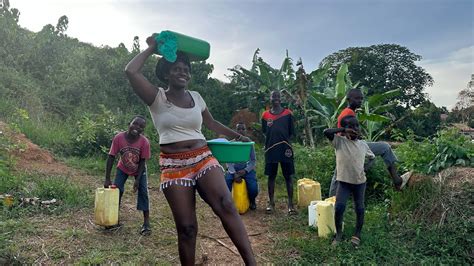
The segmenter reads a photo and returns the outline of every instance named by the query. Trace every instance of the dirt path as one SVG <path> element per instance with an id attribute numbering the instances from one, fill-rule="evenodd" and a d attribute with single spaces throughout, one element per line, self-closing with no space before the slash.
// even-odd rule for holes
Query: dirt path
<path id="1" fill-rule="evenodd" d="M 136 211 L 134 195 L 131 191 L 131 182 L 127 182 L 126 190 L 120 213 L 124 226 L 116 231 L 107 232 L 93 224 L 93 201 L 90 208 L 59 215 L 36 215 L 29 220 L 28 232 L 15 234 L 14 240 L 18 248 L 17 258 L 27 262 L 51 264 L 84 262 L 88 263 L 119 262 L 139 262 L 154 263 L 158 262 L 179 263 L 176 234 L 171 212 L 162 193 L 158 190 L 158 175 L 149 176 L 149 184 L 151 211 L 152 235 L 147 237 L 139 236 L 138 231 L 142 221 L 141 214 Z M 16 170 L 19 174 L 23 173 L 40 175 L 50 177 L 66 177 L 69 181 L 83 186 L 92 196 L 96 187 L 100 187 L 103 181 L 103 173 L 89 175 L 78 169 L 74 169 L 55 159 L 53 155 L 34 144 L 22 134 L 14 134 L 6 128 L 5 124 L 0 123 L 0 129 L 17 145 L 12 154 L 16 161 Z M 199 232 L 197 247 L 196 262 L 206 264 L 230 264 L 242 263 L 236 249 L 225 232 L 218 218 L 206 204 L 198 197 L 197 201 Z M 269 229 L 271 221 L 276 216 L 269 216 L 264 213 L 264 192 L 257 199 L 258 209 L 241 216 L 245 224 L 258 262 L 266 263 L 271 261 L 275 236 Z"/>

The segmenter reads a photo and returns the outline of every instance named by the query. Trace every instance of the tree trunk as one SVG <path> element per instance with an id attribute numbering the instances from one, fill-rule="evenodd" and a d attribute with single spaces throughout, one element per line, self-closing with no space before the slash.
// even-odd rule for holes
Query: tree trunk
<path id="1" fill-rule="evenodd" d="M 311 128 L 311 126 L 308 118 L 305 113 L 305 117 L 304 119 L 305 123 L 304 127 L 305 131 L 305 134 L 306 144 L 309 144 L 311 148 L 314 148 L 315 146 L 313 135 Z"/>

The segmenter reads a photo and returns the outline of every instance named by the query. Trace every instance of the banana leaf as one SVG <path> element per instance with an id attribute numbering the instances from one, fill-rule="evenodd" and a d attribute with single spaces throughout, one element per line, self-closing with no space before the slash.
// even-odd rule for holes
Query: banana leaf
<path id="1" fill-rule="evenodd" d="M 382 115 L 374 114 L 370 114 L 362 113 L 358 115 L 359 120 L 362 121 L 366 121 L 377 122 L 381 123 L 391 121 L 388 117 Z"/>
<path id="2" fill-rule="evenodd" d="M 373 95 L 369 97 L 368 97 L 367 101 L 369 104 L 369 106 L 375 106 L 379 105 L 384 101 L 394 97 L 400 95 L 401 93 L 400 89 L 395 89 L 382 93 Z"/>
<path id="3" fill-rule="evenodd" d="M 342 64 L 338 71 L 336 78 L 336 87 L 335 96 L 338 100 L 339 99 L 345 96 L 346 92 L 346 79 L 345 79 L 348 72 L 348 65 L 346 64 Z"/>

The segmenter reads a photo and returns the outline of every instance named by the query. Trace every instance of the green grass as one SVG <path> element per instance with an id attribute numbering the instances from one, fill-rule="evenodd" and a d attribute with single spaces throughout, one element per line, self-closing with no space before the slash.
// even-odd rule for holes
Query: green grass
<path id="1" fill-rule="evenodd" d="M 287 232 L 287 237 L 276 238 L 275 263 L 313 264 L 318 263 L 357 264 L 472 264 L 471 249 L 474 243 L 474 228 L 468 217 L 474 216 L 473 207 L 466 206 L 467 201 L 472 203 L 474 188 L 471 184 L 463 189 L 452 202 L 444 201 L 447 206 L 458 207 L 464 214 L 448 211 L 446 220 L 442 226 L 438 225 L 439 219 L 433 219 L 433 213 L 428 212 L 442 199 L 446 199 L 450 191 L 446 189 L 439 189 L 429 180 L 400 193 L 391 191 L 387 200 L 381 201 L 373 199 L 366 202 L 366 209 L 365 222 L 362 235 L 362 244 L 359 249 L 354 249 L 349 241 L 355 225 L 355 216 L 351 203 L 346 209 L 344 220 L 345 224 L 344 235 L 345 241 L 336 247 L 330 245 L 330 239 L 318 238 L 317 230 L 307 227 L 307 210 L 303 210 L 296 218 L 275 219 L 271 228 L 276 232 Z"/>
<path id="2" fill-rule="evenodd" d="M 55 121 L 49 120 L 45 120 L 40 123 L 30 120 L 24 119 L 15 124 L 19 130 L 29 138 L 32 142 L 57 154 L 72 154 L 74 147 L 73 134 L 74 126 L 68 125 L 71 121 L 64 121 L 64 123 L 59 123 Z"/>
<path id="3" fill-rule="evenodd" d="M 107 158 L 105 154 L 103 155 L 105 156 L 89 157 L 80 157 L 74 156 L 62 158 L 66 165 L 76 169 L 80 169 L 91 175 L 101 175 L 105 177 L 106 159 Z"/>

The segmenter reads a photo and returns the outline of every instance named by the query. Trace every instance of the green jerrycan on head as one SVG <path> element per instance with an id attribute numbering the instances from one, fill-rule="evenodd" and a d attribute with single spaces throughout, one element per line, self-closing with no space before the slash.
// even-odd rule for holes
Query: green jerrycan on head
<path id="1" fill-rule="evenodd" d="M 203 61 L 209 58 L 210 52 L 210 44 L 203 40 L 172 31 L 167 30 L 155 35 L 155 39 L 157 43 L 157 48 L 156 53 L 163 56 L 167 60 L 170 62 L 175 62 L 176 56 L 177 51 L 183 52 L 187 54 L 190 61 Z"/>

